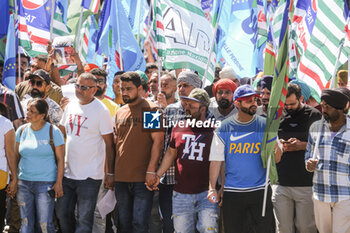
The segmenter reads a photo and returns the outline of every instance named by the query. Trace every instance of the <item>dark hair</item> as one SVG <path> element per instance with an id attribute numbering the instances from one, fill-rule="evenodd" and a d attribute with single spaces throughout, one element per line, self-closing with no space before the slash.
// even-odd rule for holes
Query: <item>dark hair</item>
<path id="1" fill-rule="evenodd" d="M 34 57 L 34 58 L 39 60 L 40 61 L 45 62 L 46 63 L 48 59 L 48 55 L 43 54 L 39 54 Z"/>
<path id="2" fill-rule="evenodd" d="M 294 83 L 290 83 L 289 82 L 288 87 L 287 97 L 289 97 L 293 94 L 295 94 L 296 98 L 299 100 L 301 96 L 301 87 L 298 85 Z"/>
<path id="3" fill-rule="evenodd" d="M 80 79 L 80 77 L 86 80 L 91 80 L 95 83 L 97 83 L 97 79 L 93 74 L 89 73 L 82 73 L 79 77 Z"/>
<path id="4" fill-rule="evenodd" d="M 128 71 L 130 72 L 127 72 L 121 75 L 121 81 L 127 82 L 131 82 L 138 88 L 141 84 L 141 79 L 140 75 L 136 72 L 132 71 Z"/>
<path id="5" fill-rule="evenodd" d="M 117 71 L 114 75 L 114 77 L 118 75 L 121 75 L 125 73 L 124 71 Z"/>
<path id="6" fill-rule="evenodd" d="M 95 68 L 90 71 L 88 72 L 96 76 L 100 76 L 104 77 L 105 82 L 106 81 L 107 75 L 108 75 L 106 71 L 102 69 L 99 68 Z"/>
<path id="7" fill-rule="evenodd" d="M 152 69 L 158 69 L 158 66 L 154 63 L 148 63 L 147 62 L 146 67 L 145 73 L 148 74 L 149 74 L 151 68 Z"/>
<path id="8" fill-rule="evenodd" d="M 6 104 L 0 102 L 0 115 L 5 116 L 3 117 L 9 118 L 9 112 Z"/>
<path id="9" fill-rule="evenodd" d="M 216 78 L 220 79 L 219 74 L 222 69 L 220 67 L 216 66 L 215 69 L 215 78 Z"/>
<path id="10" fill-rule="evenodd" d="M 25 55 L 26 54 L 21 53 L 20 56 L 22 58 L 26 58 L 28 62 L 29 65 L 30 62 L 30 57 Z M 18 61 L 18 53 L 16 56 L 16 61 Z"/>
<path id="11" fill-rule="evenodd" d="M 147 82 L 143 79 L 141 79 L 141 84 L 144 91 L 147 92 L 149 91 L 149 87 Z"/>
<path id="12" fill-rule="evenodd" d="M 28 106 L 29 104 L 33 106 L 38 110 L 39 114 L 44 114 L 44 120 L 50 123 L 49 114 L 48 116 L 49 107 L 48 103 L 44 100 L 46 99 L 38 98 L 34 98 L 30 100 L 29 99 Z"/>

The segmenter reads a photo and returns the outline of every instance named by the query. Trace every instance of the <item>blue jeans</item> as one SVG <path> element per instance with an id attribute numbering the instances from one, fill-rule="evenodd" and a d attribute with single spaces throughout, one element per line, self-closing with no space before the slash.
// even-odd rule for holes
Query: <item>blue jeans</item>
<path id="1" fill-rule="evenodd" d="M 88 233 L 92 232 L 92 229 L 94 217 L 94 211 L 96 206 L 97 198 L 99 190 L 101 184 L 101 180 L 96 180 L 89 178 L 85 180 L 75 180 L 64 177 L 63 180 L 63 186 L 64 196 L 57 200 L 56 213 L 61 227 L 62 233 Z M 77 221 L 75 214 L 75 208 L 77 205 Z"/>
<path id="2" fill-rule="evenodd" d="M 151 215 L 152 204 L 153 200 L 153 192 L 148 190 L 143 182 L 115 182 L 115 193 L 117 201 L 117 206 L 119 214 L 119 224 L 118 233 L 148 233 L 149 225 L 149 219 Z"/>
<path id="3" fill-rule="evenodd" d="M 163 233 L 172 233 L 174 232 L 174 228 L 172 218 L 171 220 L 172 214 L 172 199 L 173 189 L 174 185 L 159 184 L 159 203 L 160 213 L 162 218 L 163 228 Z"/>
<path id="4" fill-rule="evenodd" d="M 38 226 L 40 226 L 42 232 L 54 233 L 55 231 L 53 223 L 54 202 L 54 198 L 49 196 L 48 191 L 51 189 L 55 182 L 29 181 L 23 180 L 19 180 L 18 185 L 17 200 L 20 211 L 21 219 L 21 233 L 35 233 L 34 229 L 35 221 L 37 221 Z"/>
<path id="5" fill-rule="evenodd" d="M 173 217 L 175 232 L 178 233 L 195 233 L 195 228 L 201 233 L 209 233 L 218 232 L 218 226 L 217 222 L 218 218 L 218 205 L 209 202 L 207 198 L 207 190 L 201 193 L 195 194 L 184 194 L 174 191 L 173 192 Z"/>

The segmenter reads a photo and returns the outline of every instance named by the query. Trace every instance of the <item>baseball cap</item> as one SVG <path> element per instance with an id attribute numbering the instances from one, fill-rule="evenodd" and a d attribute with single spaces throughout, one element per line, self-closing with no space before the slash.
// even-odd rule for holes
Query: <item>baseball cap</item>
<path id="1" fill-rule="evenodd" d="M 253 87 L 247 84 L 246 84 L 238 87 L 234 93 L 234 101 L 235 101 L 241 98 L 251 96 L 259 96 L 259 95 L 253 88 Z"/>
<path id="2" fill-rule="evenodd" d="M 29 75 L 29 79 L 31 79 L 35 77 L 37 77 L 43 80 L 48 84 L 50 84 L 50 80 L 51 82 L 49 74 L 44 70 L 42 69 L 38 69 L 40 70 L 37 70 L 33 73 Z"/>
<path id="3" fill-rule="evenodd" d="M 209 96 L 205 90 L 199 88 L 195 88 L 190 92 L 189 96 L 181 96 L 181 98 L 189 100 L 192 100 L 201 103 L 202 105 L 209 106 L 210 100 Z"/>

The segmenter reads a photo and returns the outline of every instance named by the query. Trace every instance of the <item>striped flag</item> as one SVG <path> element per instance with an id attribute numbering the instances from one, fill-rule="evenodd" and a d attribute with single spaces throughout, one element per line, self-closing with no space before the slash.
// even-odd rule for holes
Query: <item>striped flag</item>
<path id="1" fill-rule="evenodd" d="M 313 97 L 319 102 L 321 92 L 331 78 L 335 69 L 335 65 L 337 58 L 338 50 L 342 40 L 344 40 L 344 31 L 346 20 L 344 9 L 344 0 L 325 0 L 313 1 L 309 0 L 308 14 L 298 21 L 302 22 L 298 25 L 305 25 L 304 30 L 305 33 L 311 33 L 309 41 L 306 34 L 304 41 L 303 39 L 303 35 L 299 35 L 297 43 L 302 45 L 302 49 L 306 48 L 301 57 L 297 73 L 297 78 L 300 79 L 309 85 Z M 349 52 L 349 47 L 343 47 L 339 61 L 339 66 L 343 64 L 347 61 Z M 315 12 L 316 17 L 311 17 L 309 11 Z M 292 30 L 296 30 L 294 26 Z"/>
<path id="2" fill-rule="evenodd" d="M 274 13 L 271 24 L 272 24 L 272 35 L 274 43 L 275 52 L 277 53 L 279 47 L 279 43 L 283 18 L 284 11 L 286 7 L 286 4 L 287 0 L 280 0 L 278 5 Z"/>
<path id="3" fill-rule="evenodd" d="M 87 18 L 87 19 L 83 24 L 79 35 L 79 39 L 78 43 L 80 44 L 78 53 L 83 63 L 87 63 L 87 59 L 89 51 L 89 46 L 92 42 L 92 37 L 94 33 L 95 32 L 96 32 L 98 26 L 94 16 L 92 15 Z M 93 49 L 94 51 L 96 50 L 94 49 Z"/>
<path id="4" fill-rule="evenodd" d="M 82 0 L 81 6 L 84 7 L 84 8 L 89 10 L 95 14 L 97 14 L 100 6 L 100 0 Z"/>
<path id="5" fill-rule="evenodd" d="M 158 54 L 161 55 L 160 50 L 161 49 L 166 51 L 164 63 L 164 67 L 168 69 L 181 69 L 185 68 L 197 71 L 202 77 L 205 73 L 205 67 L 207 66 L 210 49 L 213 40 L 215 39 L 213 35 L 213 29 L 210 22 L 207 19 L 198 1 L 196 0 L 185 0 L 181 1 L 175 0 L 162 0 L 161 10 L 163 18 L 163 22 L 161 25 L 157 19 L 157 35 L 158 45 L 160 41 L 163 47 L 158 46 Z M 213 81 L 214 77 L 216 54 L 214 51 L 211 57 L 207 78 L 211 83 Z M 158 33 L 164 31 L 165 36 L 165 40 L 163 43 L 163 37 Z M 156 14 L 158 18 L 159 14 L 159 7 L 156 7 Z"/>
<path id="6" fill-rule="evenodd" d="M 266 0 L 257 0 L 257 4 L 258 20 L 258 35 L 257 46 L 259 47 L 263 45 L 267 40 L 268 33 L 268 29 L 266 15 L 266 9 L 267 4 Z"/>
<path id="7" fill-rule="evenodd" d="M 52 7 L 55 7 L 54 15 L 53 19 L 53 37 L 69 35 L 69 30 L 66 26 L 63 21 L 62 14 L 58 8 L 56 3 L 52 5 L 53 1 L 49 1 L 43 2 L 39 5 L 31 4 L 22 4 L 22 1 L 18 0 L 18 30 L 19 44 L 32 58 L 38 54 L 47 53 L 46 48 L 47 44 L 50 39 L 50 31 L 51 17 Z M 29 19 L 28 15 L 32 15 Z"/>
<path id="8" fill-rule="evenodd" d="M 268 109 L 268 113 L 266 123 L 266 127 L 262 147 L 262 159 L 264 167 L 267 167 L 268 159 L 272 155 L 269 177 L 272 184 L 276 183 L 278 179 L 277 171 L 275 161 L 273 158 L 274 152 L 274 148 L 277 138 L 278 131 L 286 97 L 287 93 L 288 78 L 289 68 L 289 62 L 288 53 L 289 47 L 288 43 L 289 37 L 288 28 L 289 0 L 285 0 L 285 8 L 282 15 L 281 32 L 279 44 L 279 48 L 278 55 L 272 84 L 270 100 Z"/>
<path id="9" fill-rule="evenodd" d="M 163 21 L 163 17 L 162 12 L 164 8 L 165 10 L 165 5 L 161 4 L 160 0 L 154 0 L 153 9 L 154 20 L 153 21 L 153 29 L 155 32 L 155 42 L 157 50 L 157 55 L 161 57 L 165 58 L 166 44 L 165 31 Z"/>
<path id="10" fill-rule="evenodd" d="M 276 56 L 275 51 L 273 45 L 272 33 L 269 29 L 267 42 L 265 48 L 264 66 L 263 71 L 264 75 L 273 75 L 274 73 L 275 66 L 276 62 Z M 271 28 L 271 27 L 272 26 L 268 27 Z"/>
<path id="11" fill-rule="evenodd" d="M 59 71 L 60 77 L 63 77 L 73 72 L 77 72 L 77 65 L 62 65 L 57 67 Z"/>

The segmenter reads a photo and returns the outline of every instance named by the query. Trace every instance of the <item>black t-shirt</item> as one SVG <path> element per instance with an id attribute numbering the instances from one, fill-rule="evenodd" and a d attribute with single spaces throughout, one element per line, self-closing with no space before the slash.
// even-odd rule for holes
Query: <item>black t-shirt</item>
<path id="1" fill-rule="evenodd" d="M 305 168 L 305 164 L 304 160 L 305 150 L 302 151 L 284 152 L 282 156 L 281 161 L 277 164 L 277 168 L 279 180 L 279 184 L 283 186 L 312 186 L 312 181 L 313 173 L 307 172 Z M 279 138 L 282 139 L 287 140 L 291 138 L 296 138 L 303 142 L 308 142 L 308 137 L 309 129 L 312 123 L 320 119 L 321 119 L 321 113 L 316 109 L 308 105 L 304 105 L 301 109 L 292 116 L 284 112 L 284 115 L 281 121 L 278 133 Z"/>

